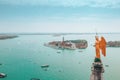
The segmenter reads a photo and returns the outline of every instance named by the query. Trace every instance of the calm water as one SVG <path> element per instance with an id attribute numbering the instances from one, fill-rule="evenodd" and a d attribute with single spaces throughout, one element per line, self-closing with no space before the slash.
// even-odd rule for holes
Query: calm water
<path id="1" fill-rule="evenodd" d="M 14 39 L 2 40 L 0 40 L 0 63 L 3 65 L 0 65 L 0 72 L 3 72 L 7 74 L 8 76 L 5 78 L 0 80 L 29 80 L 32 78 L 39 78 L 42 80 L 89 80 L 91 72 L 91 67 L 95 54 L 94 47 L 91 45 L 94 44 L 94 36 L 96 35 L 64 35 L 65 39 L 85 39 L 87 40 L 89 45 L 87 49 L 71 50 L 61 50 L 61 53 L 57 53 L 58 50 L 43 46 L 44 43 L 47 42 L 57 40 L 62 40 L 62 36 L 58 37 L 54 37 L 51 35 L 19 35 L 19 37 Z M 119 59 L 120 53 L 120 48 L 107 48 L 107 56 L 105 59 L 102 55 L 102 59 L 104 66 L 105 70 L 104 77 L 105 80 L 120 80 L 119 72 L 120 70 L 120 57 Z M 120 40 L 120 34 L 104 34 L 105 37 L 107 41 L 112 40 Z M 43 64 L 48 64 L 50 65 L 46 72 L 46 70 L 41 68 L 41 65 L 45 65 Z M 105 67 L 105 65 L 109 65 L 109 67 Z"/>

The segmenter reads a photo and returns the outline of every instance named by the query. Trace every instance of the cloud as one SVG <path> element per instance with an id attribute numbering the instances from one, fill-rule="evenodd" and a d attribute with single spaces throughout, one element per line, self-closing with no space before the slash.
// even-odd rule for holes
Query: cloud
<path id="1" fill-rule="evenodd" d="M 0 4 L 4 4 L 17 5 L 37 5 L 52 6 L 59 6 L 70 7 L 68 6 L 77 7 L 85 6 L 92 7 L 105 7 L 116 8 L 120 8 L 120 0 L 0 0 Z"/>

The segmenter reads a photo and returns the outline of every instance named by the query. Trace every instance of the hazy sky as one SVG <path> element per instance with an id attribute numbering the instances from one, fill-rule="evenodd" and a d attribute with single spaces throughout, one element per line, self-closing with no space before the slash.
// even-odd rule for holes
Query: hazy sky
<path id="1" fill-rule="evenodd" d="M 0 33 L 5 32 L 5 33 L 10 32 L 40 32 L 38 33 L 47 32 L 72 32 L 76 33 L 87 32 L 120 32 L 120 0 L 0 0 Z"/>

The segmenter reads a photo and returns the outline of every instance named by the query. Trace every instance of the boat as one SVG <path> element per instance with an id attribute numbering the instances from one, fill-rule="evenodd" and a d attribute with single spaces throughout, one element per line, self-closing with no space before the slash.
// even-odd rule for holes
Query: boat
<path id="1" fill-rule="evenodd" d="M 80 52 L 84 52 L 82 51 L 77 51 Z"/>
<path id="2" fill-rule="evenodd" d="M 105 67 L 109 67 L 109 65 L 105 65 Z"/>
<path id="3" fill-rule="evenodd" d="M 48 68 L 50 66 L 47 64 L 43 65 L 42 64 L 41 68 Z"/>
<path id="4" fill-rule="evenodd" d="M 59 51 L 57 51 L 57 53 L 62 53 Z"/>
<path id="5" fill-rule="evenodd" d="M 31 80 L 41 80 L 38 78 L 31 78 Z"/>
<path id="6" fill-rule="evenodd" d="M 61 53 L 60 49 L 59 51 L 58 49 L 57 53 Z"/>
<path id="7" fill-rule="evenodd" d="M 7 76 L 6 74 L 2 73 L 0 73 L 0 78 L 3 78 Z"/>

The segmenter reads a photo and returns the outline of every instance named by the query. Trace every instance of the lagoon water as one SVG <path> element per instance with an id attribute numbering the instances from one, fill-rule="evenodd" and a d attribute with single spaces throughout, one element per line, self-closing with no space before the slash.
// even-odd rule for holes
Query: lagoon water
<path id="1" fill-rule="evenodd" d="M 45 47 L 44 44 L 45 43 L 50 41 L 61 40 L 63 36 L 57 37 L 55 37 L 51 35 L 19 35 L 19 37 L 17 38 L 4 40 L 0 40 L 0 65 L 0 72 L 6 73 L 7 75 L 7 77 L 0 80 L 29 80 L 32 78 L 38 78 L 41 80 L 89 80 L 90 78 L 92 62 L 94 61 L 95 54 L 95 50 L 93 46 L 95 40 L 94 37 L 96 35 L 90 34 L 84 35 L 64 35 L 65 39 L 66 40 L 73 39 L 86 39 L 88 42 L 88 48 L 84 49 L 72 50 L 63 50 L 59 51 L 62 53 L 57 53 L 58 50 L 49 47 Z M 102 57 L 102 61 L 104 65 L 105 71 L 104 76 L 104 80 L 120 80 L 120 75 L 119 77 L 120 69 L 120 57 L 119 59 L 120 53 L 120 48 L 107 48 L 107 55 L 106 57 L 100 56 Z M 120 40 L 120 34 L 102 34 L 106 39 L 108 41 L 113 40 Z M 40 68 L 42 67 L 40 66 L 45 64 L 49 64 L 50 66 L 46 69 Z M 105 67 L 105 65 L 109 65 L 109 67 Z"/>

